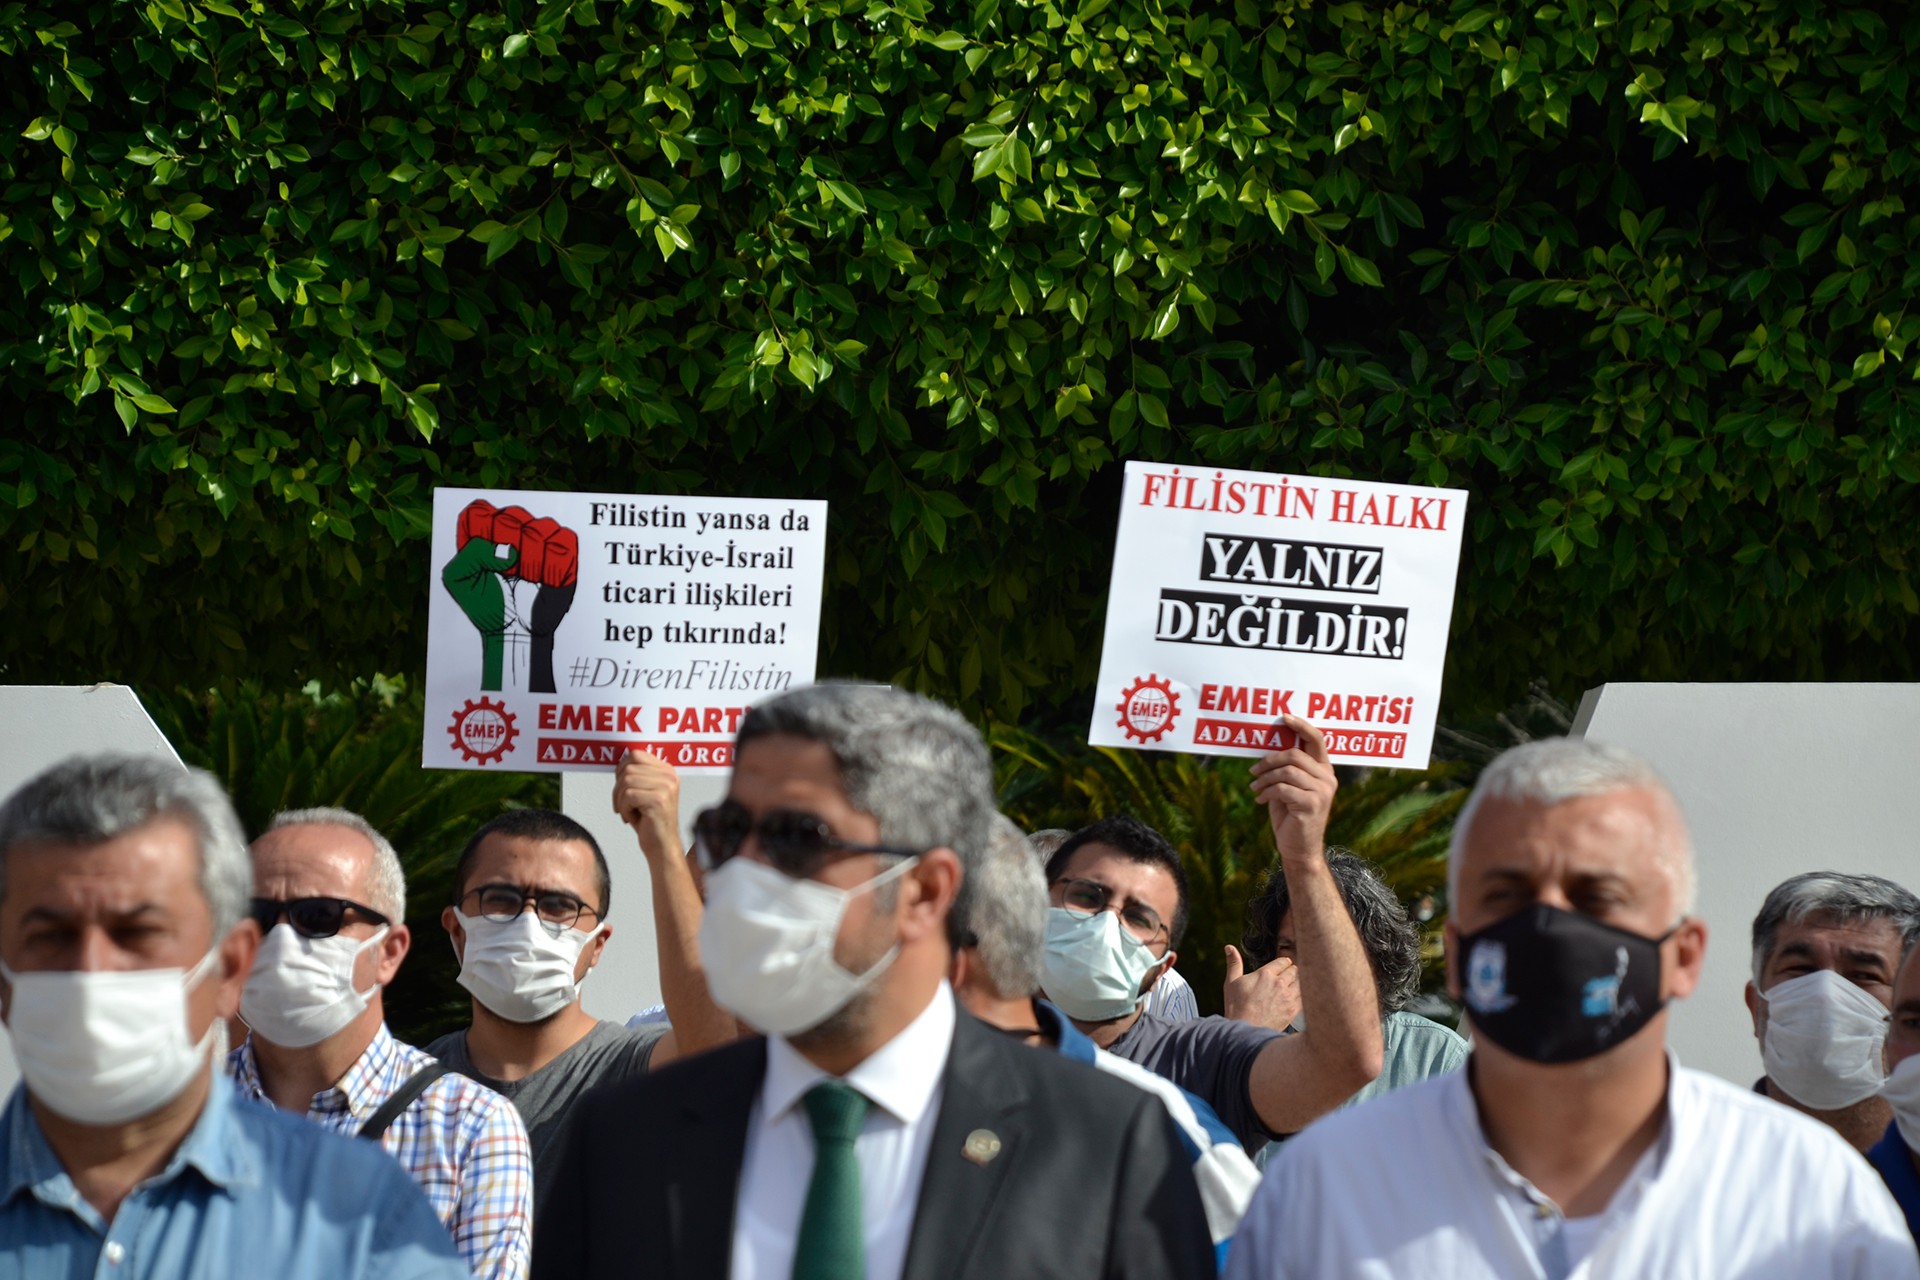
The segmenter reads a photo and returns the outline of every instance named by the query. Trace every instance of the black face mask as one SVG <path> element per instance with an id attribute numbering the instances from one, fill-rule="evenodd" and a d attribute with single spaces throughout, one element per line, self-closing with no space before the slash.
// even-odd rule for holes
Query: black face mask
<path id="1" fill-rule="evenodd" d="M 1543 904 L 1535 903 L 1461 940 L 1465 982 L 1465 1002 L 1475 1030 L 1510 1053 L 1544 1065 L 1573 1062 L 1596 1056 L 1638 1033 L 1660 1010 L 1661 945 L 1671 933 L 1652 939 Z"/>

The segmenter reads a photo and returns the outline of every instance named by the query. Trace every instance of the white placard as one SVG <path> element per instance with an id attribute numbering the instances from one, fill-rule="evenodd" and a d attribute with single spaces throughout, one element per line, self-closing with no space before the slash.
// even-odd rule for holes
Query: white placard
<path id="1" fill-rule="evenodd" d="M 824 568 L 826 502 L 461 489 L 434 492 L 424 764 L 429 767 L 525 770 L 611 770 L 628 747 L 652 750 L 686 773 L 725 773 L 741 715 L 754 701 L 814 679 Z"/>
<path id="2" fill-rule="evenodd" d="M 1295 744 L 1279 717 L 1300 715 L 1326 732 L 1331 758 L 1340 762 L 1413 768 L 1427 765 L 1436 721 L 1467 498 L 1464 491 L 1331 478 L 1192 468 L 1134 461 L 1127 464 L 1090 744 L 1252 757 Z"/>

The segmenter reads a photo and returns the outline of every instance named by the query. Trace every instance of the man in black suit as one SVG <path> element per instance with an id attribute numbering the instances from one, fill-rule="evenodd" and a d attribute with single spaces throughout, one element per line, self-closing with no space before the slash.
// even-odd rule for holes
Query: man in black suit
<path id="1" fill-rule="evenodd" d="M 715 1002 L 766 1033 L 593 1095 L 580 1105 L 569 1155 L 536 1226 L 534 1276 L 560 1280 L 637 1272 L 680 1280 L 932 1280 L 936 1277 L 1200 1277 L 1214 1273 L 1208 1228 L 1186 1155 L 1164 1110 L 1150 1095 L 1075 1062 L 1036 1052 L 958 1011 L 950 988 L 947 916 L 965 869 L 982 858 L 994 816 L 990 759 L 977 733 L 955 712 L 917 696 L 884 688 L 827 684 L 790 692 L 754 708 L 741 723 L 728 799 L 695 822 L 708 872 L 700 951 Z"/>

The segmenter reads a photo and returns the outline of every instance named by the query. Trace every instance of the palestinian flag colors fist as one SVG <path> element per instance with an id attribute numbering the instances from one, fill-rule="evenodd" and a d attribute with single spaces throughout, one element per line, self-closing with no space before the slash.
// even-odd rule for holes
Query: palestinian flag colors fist
<path id="1" fill-rule="evenodd" d="M 519 505 L 496 508 L 482 499 L 476 499 L 460 512 L 455 545 L 462 549 L 473 537 L 514 549 L 519 553 L 515 565 L 504 574 L 545 587 L 562 588 L 574 586 L 578 577 L 579 549 L 577 534 L 548 517 L 536 518 Z"/>

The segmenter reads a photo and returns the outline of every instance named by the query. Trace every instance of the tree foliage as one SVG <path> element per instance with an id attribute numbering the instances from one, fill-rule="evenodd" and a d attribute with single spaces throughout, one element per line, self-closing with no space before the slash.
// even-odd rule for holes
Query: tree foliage
<path id="1" fill-rule="evenodd" d="M 1474 491 L 1453 680 L 1475 707 L 1510 701 L 1526 678 L 1900 675 L 1914 670 L 1915 382 L 1915 113 L 1908 90 L 1920 11 L 1791 0 L 1590 0 L 1316 5 L 1250 0 L 652 0 L 271 0 L 0 3 L 0 271 L 16 291 L 0 320 L 0 542 L 8 552 L 0 665 L 12 678 L 323 676 L 419 668 L 429 491 L 436 483 L 823 496 L 833 499 L 825 669 L 891 678 L 1011 718 L 1037 698 L 1065 706 L 1091 684 L 1119 460 L 1129 456 L 1461 485 Z"/>

